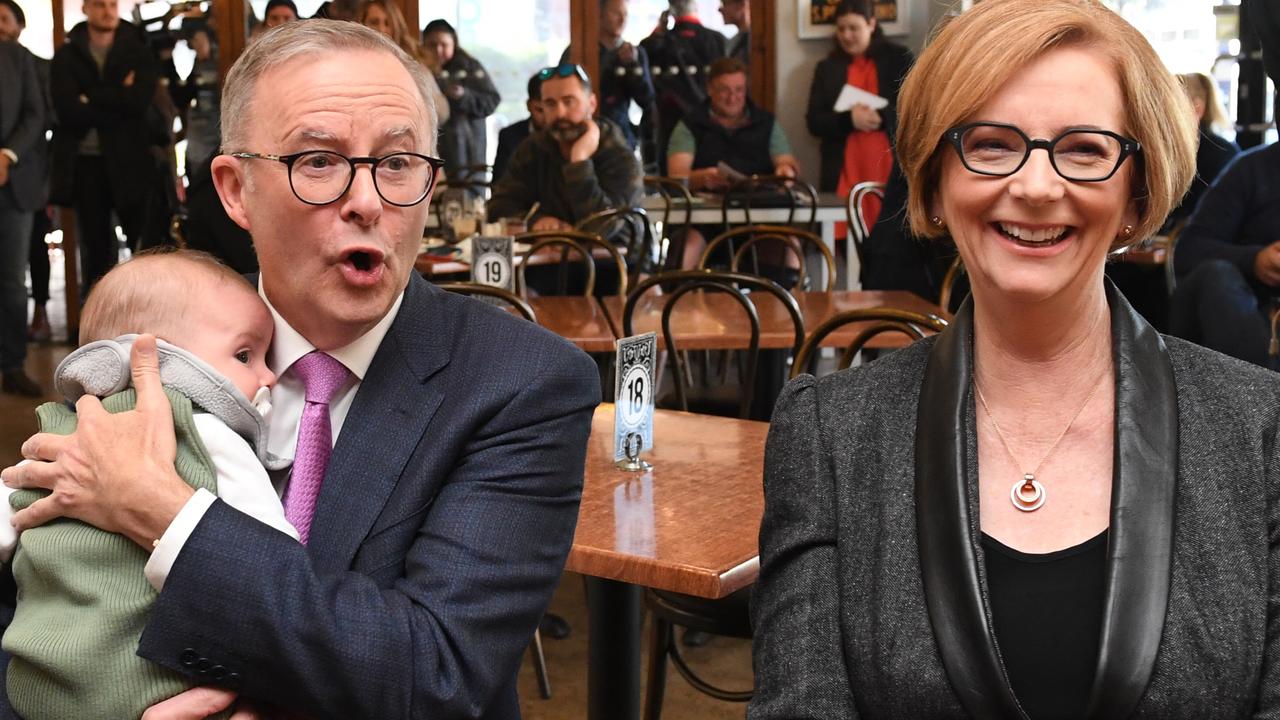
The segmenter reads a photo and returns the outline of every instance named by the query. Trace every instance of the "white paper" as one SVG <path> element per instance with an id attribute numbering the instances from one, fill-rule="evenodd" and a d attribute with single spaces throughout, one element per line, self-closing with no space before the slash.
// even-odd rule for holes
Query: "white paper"
<path id="1" fill-rule="evenodd" d="M 848 112 L 854 105 L 859 104 L 865 105 L 874 110 L 879 110 L 888 106 L 888 100 L 882 97 L 868 92 L 847 83 L 842 89 L 834 105 L 834 110 L 838 112 Z"/>

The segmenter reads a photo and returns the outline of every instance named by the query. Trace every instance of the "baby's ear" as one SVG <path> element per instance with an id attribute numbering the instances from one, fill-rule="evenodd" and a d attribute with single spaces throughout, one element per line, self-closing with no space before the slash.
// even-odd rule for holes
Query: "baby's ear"
<path id="1" fill-rule="evenodd" d="M 250 221 L 245 209 L 244 197 L 248 190 L 247 166 L 242 160 L 225 155 L 218 155 L 212 160 L 211 171 L 213 181 L 224 208 L 231 219 L 245 230 L 251 232 Z"/>

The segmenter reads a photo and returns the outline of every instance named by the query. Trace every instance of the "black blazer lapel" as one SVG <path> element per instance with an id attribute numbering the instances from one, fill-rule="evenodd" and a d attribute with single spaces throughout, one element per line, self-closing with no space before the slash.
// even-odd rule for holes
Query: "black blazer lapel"
<path id="1" fill-rule="evenodd" d="M 1170 587 L 1177 460 L 1178 407 L 1173 373 L 1167 350 L 1158 333 L 1139 316 L 1108 279 L 1106 285 L 1111 314 L 1117 385 L 1116 393 L 1115 452 L 1103 627 L 1098 666 L 1089 707 L 1089 718 L 1122 718 L 1130 716 L 1144 693 L 1152 673 L 1165 621 Z"/>
<path id="2" fill-rule="evenodd" d="M 348 413 L 325 475 L 308 546 L 318 572 L 346 570 L 381 512 L 443 398 L 442 392 L 426 381 L 449 362 L 451 343 L 447 323 L 434 321 L 431 292 L 423 279 L 412 276 L 398 315 L 379 348 Z"/>
<path id="3" fill-rule="evenodd" d="M 968 493 L 966 433 L 972 365 L 972 304 L 966 299 L 949 328 L 940 335 L 931 352 L 925 371 L 918 407 L 915 464 L 916 519 L 923 586 L 929 615 L 943 665 L 956 695 L 970 715 L 977 718 L 1025 718 L 1009 686 L 988 620 L 973 539 L 978 521 Z"/>
<path id="4" fill-rule="evenodd" d="M 1127 718 L 1141 700 L 1152 674 L 1166 616 L 1171 574 L 1175 485 L 1177 466 L 1177 399 L 1171 365 L 1162 339 L 1133 309 L 1108 280 L 1106 286 L 1110 309 L 1116 368 L 1115 456 L 1107 558 L 1103 624 L 1098 665 L 1090 700 L 1089 718 Z M 949 329 L 938 337 L 927 364 L 918 410 L 915 460 L 918 543 L 926 601 L 941 659 L 958 698 L 973 718 L 1025 718 L 1007 682 L 987 617 L 986 596 L 979 577 L 977 500 L 970 496 L 967 445 L 972 367 L 972 307 L 967 300 Z"/>

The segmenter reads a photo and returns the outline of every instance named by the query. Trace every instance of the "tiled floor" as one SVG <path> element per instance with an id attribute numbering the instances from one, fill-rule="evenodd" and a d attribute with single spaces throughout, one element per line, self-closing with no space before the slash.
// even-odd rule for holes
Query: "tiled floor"
<path id="1" fill-rule="evenodd" d="M 566 640 L 546 639 L 544 646 L 553 693 L 552 700 L 540 700 L 534 673 L 526 655 L 520 672 L 519 685 L 524 717 L 528 720 L 584 719 L 586 712 L 586 608 L 581 577 L 566 573 L 552 602 L 551 610 L 567 619 L 574 630 Z M 750 641 L 716 638 L 703 647 L 686 649 L 686 656 L 692 666 L 710 681 L 731 689 L 747 688 L 751 684 Z M 670 720 L 740 718 L 744 715 L 744 705 L 716 701 L 693 690 L 672 668 L 669 672 L 664 717 Z M 20 458 L 19 445 L 35 428 L 34 409 L 41 401 L 0 394 L 0 467 L 11 465 Z M 66 343 L 30 345 L 27 371 L 50 392 L 53 369 L 71 348 Z M 61 254 L 54 254 L 53 301 L 49 309 L 57 340 L 65 340 L 65 313 L 61 298 Z"/>

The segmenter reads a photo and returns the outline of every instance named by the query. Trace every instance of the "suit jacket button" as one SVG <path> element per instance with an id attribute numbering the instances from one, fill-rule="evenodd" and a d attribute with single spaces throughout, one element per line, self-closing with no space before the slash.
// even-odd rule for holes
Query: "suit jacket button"
<path id="1" fill-rule="evenodd" d="M 230 687 L 238 687 L 241 680 L 241 676 L 239 673 L 232 671 L 227 674 L 224 680 L 224 684 Z"/>
<path id="2" fill-rule="evenodd" d="M 227 675 L 227 670 L 224 666 L 218 665 L 214 665 L 209 670 L 209 676 L 216 681 L 221 681 Z"/>
<path id="3" fill-rule="evenodd" d="M 181 653 L 179 659 L 181 665 L 189 668 L 194 666 L 200 658 L 199 654 L 194 648 L 186 648 Z"/>
<path id="4" fill-rule="evenodd" d="M 212 662 L 206 658 L 201 657 L 195 664 L 195 668 L 199 674 L 204 675 L 208 674 L 209 670 L 212 665 Z"/>

